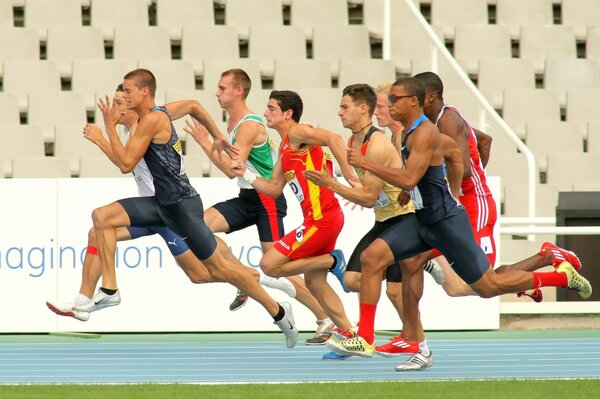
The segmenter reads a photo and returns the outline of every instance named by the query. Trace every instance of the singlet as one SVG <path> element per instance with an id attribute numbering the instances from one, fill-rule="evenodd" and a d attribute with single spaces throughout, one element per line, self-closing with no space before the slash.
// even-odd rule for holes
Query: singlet
<path id="1" fill-rule="evenodd" d="M 398 198 L 402 190 L 399 188 L 384 181 L 381 192 L 379 194 L 374 207 L 375 218 L 377 222 L 382 222 L 393 217 L 404 214 L 415 212 L 414 207 L 411 200 L 406 206 L 399 205 Z M 361 148 L 361 154 L 365 157 L 370 139 L 374 132 L 380 132 L 380 130 L 372 126 L 371 126 L 364 139 Z M 358 168 L 354 168 L 356 171 L 361 183 L 363 183 L 365 170 Z M 350 136 L 349 145 L 352 148 L 355 136 Z"/>
<path id="2" fill-rule="evenodd" d="M 481 160 L 477 145 L 477 139 L 470 125 L 462 117 L 459 112 L 455 107 L 448 105 L 444 105 L 437 116 L 435 123 L 437 125 L 445 110 L 448 109 L 456 112 L 465 124 L 469 133 L 468 143 L 470 158 L 470 162 L 472 174 L 471 178 L 466 178 L 462 180 L 461 189 L 463 195 L 491 196 L 491 193 L 487 185 L 486 175 Z"/>
<path id="3" fill-rule="evenodd" d="M 277 156 L 274 145 L 267 134 L 265 142 L 259 145 L 255 145 L 251 150 L 245 163 L 246 169 L 259 176 L 265 178 L 271 178 L 274 166 L 276 162 Z M 264 123 L 259 115 L 252 114 L 248 114 L 240 120 L 234 128 L 228 133 L 229 141 L 233 144 L 235 143 L 236 135 L 238 129 L 241 124 L 247 121 L 253 121 L 264 126 Z M 238 177 L 238 186 L 245 189 L 253 189 L 253 187 L 245 180 L 241 177 Z"/>
<path id="4" fill-rule="evenodd" d="M 463 209 L 459 203 L 452 195 L 450 191 L 446 175 L 445 164 L 434 166 L 430 165 L 411 193 L 417 216 L 421 222 L 426 225 L 430 225 L 448 217 L 458 214 Z M 402 152 L 405 164 L 410 155 L 410 151 L 407 147 L 407 140 L 414 131 L 423 121 L 428 120 L 422 113 L 405 134 L 402 140 Z"/>
<path id="5" fill-rule="evenodd" d="M 155 193 L 154 188 L 153 179 L 149 169 L 144 159 L 142 157 L 133 170 L 133 176 L 138 188 L 138 194 L 143 197 L 154 196 Z M 126 139 L 126 142 L 130 140 L 131 132 L 127 127 L 124 131 L 124 135 Z"/>
<path id="6" fill-rule="evenodd" d="M 323 170 L 324 167 L 333 177 L 333 163 L 330 156 L 324 152 L 322 147 L 317 145 L 301 150 L 292 150 L 287 134 L 283 139 L 280 148 L 281 165 L 286 180 L 295 195 L 299 201 L 302 209 L 305 221 L 317 221 L 322 219 L 326 213 L 333 212 L 342 212 L 339 203 L 332 190 L 320 186 L 306 179 L 302 172 L 308 170 Z"/>
<path id="7" fill-rule="evenodd" d="M 462 117 L 459 112 L 455 107 L 448 105 L 444 105 L 440 111 L 436 119 L 436 127 L 446 108 L 456 112 L 465 124 L 469 133 L 468 144 L 470 158 L 471 176 L 462 180 L 461 185 L 461 193 L 459 200 L 468 207 L 470 206 L 474 209 L 468 209 L 470 217 L 473 217 L 474 229 L 478 231 L 488 224 L 492 211 L 490 203 L 494 201 L 490 190 L 487 184 L 487 180 L 483 165 L 482 165 L 478 148 L 476 136 L 471 126 Z M 472 197 L 471 201 L 464 197 Z"/>
<path id="8" fill-rule="evenodd" d="M 183 198 L 193 197 L 199 195 L 193 187 L 192 187 L 186 174 L 182 151 L 181 143 L 177 135 L 173 125 L 171 122 L 171 136 L 168 142 L 164 144 L 158 144 L 151 142 L 143 158 L 152 176 L 154 184 L 156 198 L 161 206 L 173 204 Z M 167 110 L 164 106 L 154 106 L 150 112 L 161 111 L 165 113 L 170 121 L 170 116 Z"/>

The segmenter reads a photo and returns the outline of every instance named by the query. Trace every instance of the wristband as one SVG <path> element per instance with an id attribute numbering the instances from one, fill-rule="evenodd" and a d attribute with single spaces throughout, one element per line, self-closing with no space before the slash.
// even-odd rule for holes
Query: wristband
<path id="1" fill-rule="evenodd" d="M 249 170 L 246 170 L 243 175 L 242 178 L 250 184 L 251 184 L 255 181 L 257 177 L 254 173 Z"/>

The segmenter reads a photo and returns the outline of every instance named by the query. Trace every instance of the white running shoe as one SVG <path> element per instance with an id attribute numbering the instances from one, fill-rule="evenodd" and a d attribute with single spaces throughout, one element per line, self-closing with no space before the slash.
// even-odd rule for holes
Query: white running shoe
<path id="1" fill-rule="evenodd" d="M 284 317 L 279 321 L 274 322 L 280 329 L 284 333 L 286 340 L 286 344 L 288 348 L 292 348 L 297 344 L 298 338 L 299 333 L 295 325 L 291 304 L 286 302 L 282 302 L 278 304 L 284 308 L 285 312 Z"/>
<path id="2" fill-rule="evenodd" d="M 119 305 L 121 301 L 120 292 L 118 289 L 115 294 L 111 295 L 107 295 L 99 288 L 97 292 L 92 299 L 90 303 L 81 305 L 75 305 L 76 310 L 80 311 L 89 312 L 97 311 L 109 307 Z"/>
<path id="3" fill-rule="evenodd" d="M 443 285 L 444 281 L 444 274 L 443 270 L 436 260 L 434 259 L 430 259 L 424 266 L 424 270 L 429 273 L 431 274 L 435 281 L 438 285 Z"/>
<path id="4" fill-rule="evenodd" d="M 273 278 L 266 276 L 264 276 L 261 284 L 267 287 L 280 290 L 287 294 L 289 297 L 294 298 L 296 297 L 296 290 L 294 286 L 288 279 L 284 278 Z"/>
<path id="5" fill-rule="evenodd" d="M 62 304 L 54 303 L 51 301 L 47 301 L 46 304 L 49 309 L 56 314 L 61 316 L 72 317 L 76 319 L 81 321 L 85 321 L 89 320 L 90 312 L 86 312 L 77 310 L 75 303 L 66 303 Z"/>
<path id="6" fill-rule="evenodd" d="M 420 371 L 428 368 L 432 366 L 433 362 L 432 351 L 428 357 L 425 356 L 420 352 L 413 355 L 404 363 L 397 365 L 395 368 L 396 371 Z"/>

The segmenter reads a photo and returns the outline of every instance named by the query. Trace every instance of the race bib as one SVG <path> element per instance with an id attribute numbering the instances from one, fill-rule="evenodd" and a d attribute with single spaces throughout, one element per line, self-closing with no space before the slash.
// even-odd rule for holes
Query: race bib
<path id="1" fill-rule="evenodd" d="M 285 175 L 287 181 L 292 191 L 297 198 L 299 202 L 303 201 L 305 197 L 301 186 L 298 180 L 294 171 L 292 170 L 293 171 L 286 172 Z"/>

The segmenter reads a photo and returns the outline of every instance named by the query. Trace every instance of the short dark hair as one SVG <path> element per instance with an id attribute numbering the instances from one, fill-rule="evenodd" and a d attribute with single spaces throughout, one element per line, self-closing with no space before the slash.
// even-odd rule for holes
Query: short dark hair
<path id="1" fill-rule="evenodd" d="M 233 76 L 233 81 L 235 85 L 243 86 L 242 87 L 244 91 L 243 98 L 246 99 L 251 89 L 252 85 L 251 79 L 247 73 L 243 70 L 239 68 L 232 68 L 234 69 L 229 69 L 221 73 L 221 78 L 229 75 Z"/>
<path id="2" fill-rule="evenodd" d="M 351 97 L 354 102 L 358 104 L 367 104 L 369 111 L 369 116 L 372 117 L 374 113 L 377 100 L 377 95 L 374 89 L 370 85 L 366 84 L 355 84 L 344 87 L 342 95 Z"/>
<path id="3" fill-rule="evenodd" d="M 123 79 L 126 80 L 130 79 L 136 81 L 135 86 L 140 89 L 145 87 L 148 88 L 151 96 L 153 98 L 155 97 L 156 89 L 157 85 L 155 76 L 150 70 L 142 68 L 138 68 L 126 74 Z"/>
<path id="4" fill-rule="evenodd" d="M 294 121 L 299 123 L 303 112 L 303 103 L 301 98 L 296 92 L 285 90 L 282 91 L 274 90 L 270 94 L 269 99 L 273 99 L 277 101 L 282 111 L 292 110 L 292 118 Z"/>
<path id="5" fill-rule="evenodd" d="M 419 104 L 422 107 L 424 104 L 426 89 L 422 82 L 418 79 L 414 77 L 408 77 L 402 78 L 397 80 L 392 86 L 404 86 L 408 96 L 415 96 L 418 98 Z"/>
<path id="6" fill-rule="evenodd" d="M 430 93 L 432 92 L 436 94 L 439 98 L 443 100 L 443 92 L 444 88 L 443 83 L 441 79 L 438 75 L 433 72 L 423 72 L 413 76 L 418 79 L 422 82 L 426 89 L 426 93 Z"/>

